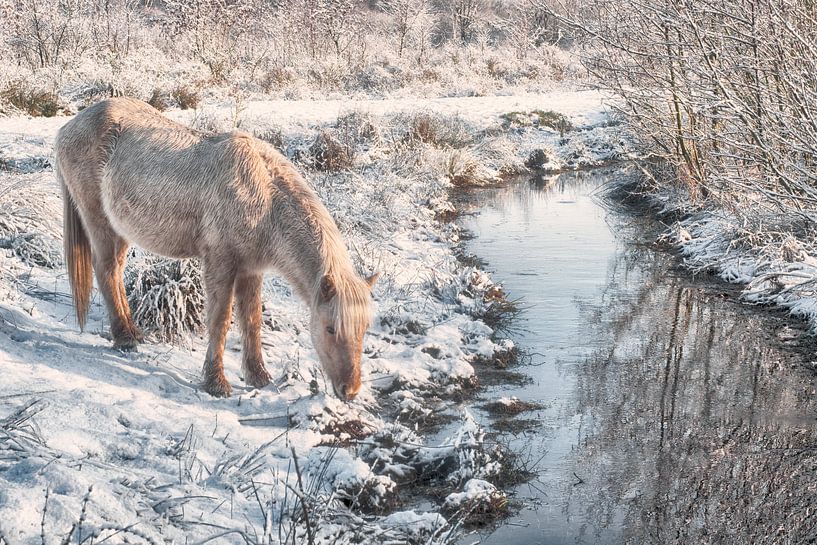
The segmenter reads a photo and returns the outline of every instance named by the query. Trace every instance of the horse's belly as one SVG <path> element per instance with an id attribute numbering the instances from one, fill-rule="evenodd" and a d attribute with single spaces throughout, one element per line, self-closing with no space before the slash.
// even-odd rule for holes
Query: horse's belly
<path id="1" fill-rule="evenodd" d="M 160 197 L 150 198 L 142 197 L 137 200 L 128 198 L 128 196 L 109 191 L 103 193 L 103 205 L 110 222 L 119 235 L 131 242 L 153 253 L 176 258 L 186 258 L 198 255 L 199 223 L 192 214 L 181 213 L 165 198 Z"/>

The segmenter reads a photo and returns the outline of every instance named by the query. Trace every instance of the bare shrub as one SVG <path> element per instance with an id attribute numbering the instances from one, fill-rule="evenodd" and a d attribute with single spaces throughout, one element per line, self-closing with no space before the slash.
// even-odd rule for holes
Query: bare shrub
<path id="1" fill-rule="evenodd" d="M 201 331 L 204 325 L 205 313 L 205 297 L 200 266 L 196 260 L 177 260 L 160 257 L 145 256 L 126 269 L 125 282 L 128 298 L 136 324 L 163 340 L 170 341 L 176 340 L 187 334 Z"/>
<path id="2" fill-rule="evenodd" d="M 2 28 L 15 38 L 9 41 L 10 49 L 20 64 L 26 65 L 33 71 L 41 68 L 62 66 L 83 55 L 89 44 L 89 37 L 82 27 L 84 22 L 81 11 L 88 6 L 81 2 L 64 2 L 57 0 L 15 0 L 0 3 L 0 19 Z"/>
<path id="3" fill-rule="evenodd" d="M 724 2 L 709 0 L 694 3 L 665 1 L 643 3 L 632 0 L 595 0 L 586 3 L 587 16 L 573 23 L 593 41 L 584 64 L 625 100 L 623 109 L 650 151 L 674 167 L 673 181 L 686 188 L 691 195 L 742 208 L 742 215 L 755 216 L 760 212 L 774 210 L 783 221 L 790 213 L 811 224 L 817 219 L 817 172 L 814 168 L 817 144 L 813 134 L 817 121 L 814 97 L 817 93 L 817 71 L 813 70 L 817 36 L 814 31 L 814 1 L 804 0 Z M 604 13 L 603 17 L 588 16 Z"/>

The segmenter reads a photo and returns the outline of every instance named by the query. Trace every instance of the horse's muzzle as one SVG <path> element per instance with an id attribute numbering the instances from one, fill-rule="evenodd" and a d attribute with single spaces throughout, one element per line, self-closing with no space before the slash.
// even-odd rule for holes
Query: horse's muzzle
<path id="1" fill-rule="evenodd" d="M 346 384 L 343 384 L 337 387 L 333 383 L 333 389 L 336 396 L 343 401 L 347 402 L 351 401 L 356 397 L 358 393 L 358 389 L 350 390 Z"/>

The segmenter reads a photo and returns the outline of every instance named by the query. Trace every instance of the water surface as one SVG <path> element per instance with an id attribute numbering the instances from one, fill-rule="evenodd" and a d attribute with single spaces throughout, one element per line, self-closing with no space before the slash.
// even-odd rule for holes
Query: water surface
<path id="1" fill-rule="evenodd" d="M 502 436 L 534 466 L 540 477 L 514 492 L 525 507 L 498 528 L 477 537 L 488 544 L 804 543 L 817 540 L 817 411 L 811 344 L 797 323 L 775 313 L 737 304 L 732 289 L 711 280 L 694 280 L 676 268 L 675 258 L 651 247 L 657 227 L 629 211 L 613 210 L 598 198 L 600 185 L 627 174 L 618 170 L 600 170 L 518 183 L 473 195 L 479 213 L 463 222 L 475 236 L 467 248 L 485 261 L 513 298 L 520 298 L 527 309 L 512 338 L 532 355 L 535 365 L 521 369 L 534 380 L 526 386 L 492 386 L 485 397 L 511 396 L 542 403 L 546 408 L 517 417 L 528 421 L 524 431 Z M 496 422 L 483 412 L 485 423 Z M 477 541 L 472 535 L 462 543 Z"/>

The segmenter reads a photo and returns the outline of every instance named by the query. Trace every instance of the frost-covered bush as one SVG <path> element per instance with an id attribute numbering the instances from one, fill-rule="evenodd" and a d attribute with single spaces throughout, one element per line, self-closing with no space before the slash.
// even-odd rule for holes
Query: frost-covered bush
<path id="1" fill-rule="evenodd" d="M 3 227 L 0 221 L 0 248 L 8 248 L 12 250 L 16 256 L 23 260 L 27 264 L 33 266 L 39 266 L 53 269 L 59 267 L 62 263 L 62 253 L 58 243 L 53 239 L 45 236 L 39 233 L 28 232 L 6 237 L 2 236 Z"/>
<path id="2" fill-rule="evenodd" d="M 135 323 L 146 331 L 154 334 L 162 340 L 175 340 L 189 333 L 199 331 L 203 328 L 205 320 L 205 297 L 200 266 L 196 260 L 177 260 L 159 257 L 145 256 L 136 260 L 126 269 L 125 284 L 129 302 Z"/>
<path id="3" fill-rule="evenodd" d="M 409 96 L 478 96 L 508 89 L 543 90 L 554 80 L 577 75 L 576 61 L 553 42 L 540 40 L 542 22 L 528 17 L 524 26 L 519 24 L 518 9 L 487 2 L 466 2 L 471 8 L 466 18 L 426 1 L 352 2 L 348 0 L 323 0 L 272 3 L 261 0 L 234 2 L 179 0 L 157 3 L 90 0 L 18 0 L 0 3 L 0 30 L 0 90 L 16 79 L 55 95 L 77 107 L 89 105 L 88 88 L 109 87 L 117 93 L 149 100 L 155 89 L 189 88 L 206 89 L 208 94 L 224 97 L 237 88 L 252 94 L 271 94 L 285 98 L 363 95 L 382 97 L 398 94 Z M 469 20 L 469 31 L 452 31 Z M 190 100 L 176 100 L 183 107 L 194 107 Z"/>
<path id="4" fill-rule="evenodd" d="M 10 249 L 14 254 L 29 266 L 38 266 L 50 268 L 56 268 L 62 265 L 62 251 L 59 232 L 61 227 L 59 223 L 61 204 L 49 198 L 53 191 L 47 184 L 43 184 L 36 174 L 26 173 L 18 176 L 24 177 L 16 183 L 6 184 L 6 180 L 16 180 L 16 177 L 0 179 L 0 248 Z"/>

